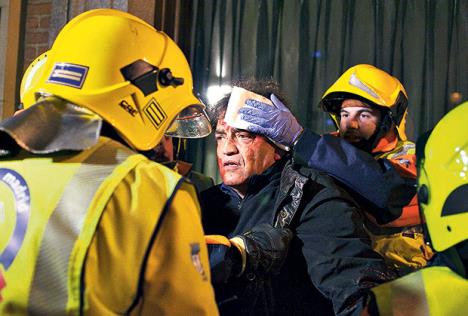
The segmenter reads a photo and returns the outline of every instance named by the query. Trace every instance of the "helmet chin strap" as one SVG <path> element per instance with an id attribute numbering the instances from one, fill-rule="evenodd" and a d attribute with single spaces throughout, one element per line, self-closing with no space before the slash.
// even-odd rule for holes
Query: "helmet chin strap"
<path id="1" fill-rule="evenodd" d="M 356 147 L 360 149 L 369 153 L 372 153 L 373 150 L 377 145 L 381 138 L 385 136 L 389 131 L 392 126 L 392 119 L 387 111 L 382 111 L 382 118 L 376 130 L 370 138 L 365 140 L 361 140 L 357 142 L 351 143 Z"/>

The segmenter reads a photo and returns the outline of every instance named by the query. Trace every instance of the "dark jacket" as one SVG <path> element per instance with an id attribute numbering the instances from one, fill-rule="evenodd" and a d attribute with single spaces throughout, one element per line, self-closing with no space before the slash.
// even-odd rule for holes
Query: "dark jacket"
<path id="1" fill-rule="evenodd" d="M 381 258 L 370 247 L 368 238 L 362 228 L 361 216 L 350 197 L 334 183 L 331 177 L 313 170 L 303 168 L 304 174 L 308 174 L 310 181 L 306 184 L 301 204 L 291 226 L 295 236 L 291 244 L 287 259 L 279 275 L 253 278 L 246 276 L 229 280 L 227 284 L 214 284 L 221 315 L 313 315 L 358 314 L 362 307 L 368 288 L 391 279 L 394 275 L 388 272 Z M 289 176 L 281 173 L 288 159 L 284 159 L 271 167 L 262 174 L 251 176 L 245 198 L 241 199 L 233 190 L 222 184 L 202 192 L 201 199 L 205 234 L 219 234 L 231 237 L 244 233 L 257 224 L 264 223 L 273 224 L 278 210 L 274 208 L 277 198 L 284 195 L 280 194 L 280 179 Z M 293 186 L 284 186 L 281 190 L 290 191 Z"/>

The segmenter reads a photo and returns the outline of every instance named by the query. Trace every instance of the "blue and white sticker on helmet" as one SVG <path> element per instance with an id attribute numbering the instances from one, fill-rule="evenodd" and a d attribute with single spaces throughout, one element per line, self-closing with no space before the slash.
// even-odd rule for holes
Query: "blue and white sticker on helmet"
<path id="1" fill-rule="evenodd" d="M 47 81 L 47 82 L 69 86 L 80 89 L 83 85 L 89 68 L 86 66 L 79 65 L 67 63 L 56 63 Z"/>

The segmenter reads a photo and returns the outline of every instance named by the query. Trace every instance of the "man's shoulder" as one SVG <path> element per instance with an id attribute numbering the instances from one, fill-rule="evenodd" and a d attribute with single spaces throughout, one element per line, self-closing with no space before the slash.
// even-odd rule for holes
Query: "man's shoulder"
<path id="1" fill-rule="evenodd" d="M 222 190 L 221 189 L 221 184 L 218 184 L 200 192 L 200 195 L 204 196 L 208 196 L 214 194 L 224 194 Z"/>
<path id="2" fill-rule="evenodd" d="M 198 191 L 202 192 L 209 189 L 214 186 L 214 180 L 210 177 L 203 174 L 194 170 L 192 170 L 188 173 L 187 178 L 196 186 Z"/>
<path id="3" fill-rule="evenodd" d="M 218 184 L 200 192 L 199 191 L 200 199 L 200 200 L 202 204 L 211 205 L 211 204 L 219 202 L 221 200 L 225 200 L 229 199 L 229 195 L 221 189 L 221 184 Z"/>
<path id="4" fill-rule="evenodd" d="M 325 188 L 336 188 L 341 189 L 341 186 L 326 172 L 315 169 L 310 167 L 299 165 L 292 165 L 292 169 L 300 175 L 316 183 L 321 185 Z"/>
<path id="5" fill-rule="evenodd" d="M 221 184 L 219 184 L 201 192 L 200 193 L 200 201 L 203 207 L 210 209 L 232 208 L 237 208 L 238 204 L 240 203 L 241 199 L 238 195 L 233 189 L 228 186 Z"/>
<path id="6" fill-rule="evenodd" d="M 328 198 L 334 198 L 345 199 L 350 201 L 354 201 L 344 187 L 344 186 L 337 181 L 325 172 L 305 166 L 294 164 L 292 164 L 289 171 L 287 169 L 282 175 L 282 181 L 287 181 L 286 177 L 302 177 L 307 183 L 304 188 L 305 192 L 303 199 L 311 200 L 317 198 L 321 199 Z"/>

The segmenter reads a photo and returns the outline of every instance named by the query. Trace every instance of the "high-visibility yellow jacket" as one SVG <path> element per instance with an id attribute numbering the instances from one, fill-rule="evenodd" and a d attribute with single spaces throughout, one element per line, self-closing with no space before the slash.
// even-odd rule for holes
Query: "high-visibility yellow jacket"
<path id="1" fill-rule="evenodd" d="M 370 235 L 373 249 L 384 257 L 387 263 L 399 269 L 400 273 L 405 274 L 415 269 L 419 269 L 426 266 L 433 254 L 432 249 L 426 244 L 420 223 L 419 208 L 415 194 L 409 203 L 402 208 L 401 217 L 387 225 L 380 226 L 368 221 L 366 226 Z M 376 159 L 387 159 L 403 177 L 412 179 L 416 178 L 416 165 L 415 144 L 409 141 L 401 141 L 396 136 L 387 143 L 385 137 L 379 144 L 385 145 L 377 149 Z"/>
<path id="2" fill-rule="evenodd" d="M 381 285 L 372 289 L 375 296 L 378 312 L 380 316 L 393 315 L 465 315 L 468 310 L 468 280 L 454 272 L 447 267 L 430 267 L 422 269 L 390 282 Z"/>
<path id="3" fill-rule="evenodd" d="M 100 137 L 97 144 L 81 152 L 35 155 L 22 151 L 13 158 L 0 159 L 0 270 L 6 285 L 1 290 L 0 315 L 18 315 L 33 313 L 41 315 L 60 314 L 110 315 L 119 314 L 142 315 L 218 315 L 210 280 L 209 265 L 195 189 L 179 175 L 165 167 L 150 161 L 119 143 L 106 137 Z"/>

